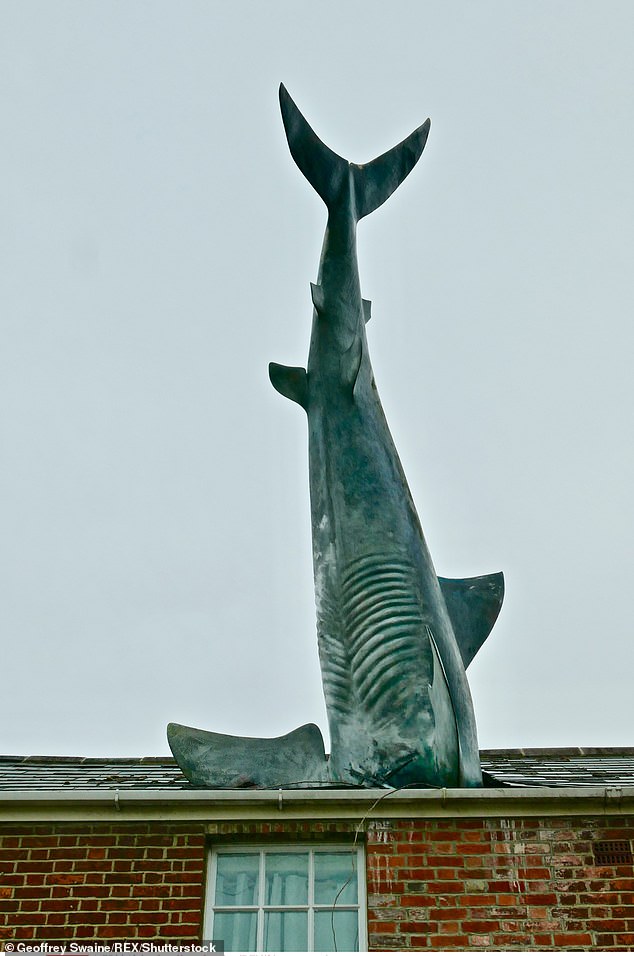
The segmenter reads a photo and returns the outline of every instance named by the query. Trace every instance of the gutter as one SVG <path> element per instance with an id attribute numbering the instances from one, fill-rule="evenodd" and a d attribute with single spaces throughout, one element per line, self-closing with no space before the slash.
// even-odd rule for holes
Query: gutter
<path id="1" fill-rule="evenodd" d="M 268 790 L 110 790 L 0 791 L 0 822 L 77 822 L 189 821 L 194 822 L 277 820 L 347 820 L 395 818 L 411 819 L 564 816 L 609 816 L 634 815 L 634 786 L 621 787 L 530 787 L 466 789 Z"/>

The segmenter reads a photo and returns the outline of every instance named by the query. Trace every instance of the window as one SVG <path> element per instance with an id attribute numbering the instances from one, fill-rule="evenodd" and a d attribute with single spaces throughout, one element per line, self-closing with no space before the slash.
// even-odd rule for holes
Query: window
<path id="1" fill-rule="evenodd" d="M 212 850 L 204 938 L 224 940 L 225 951 L 282 951 L 347 952 L 365 949 L 365 885 L 362 847 L 338 847 L 240 847 L 220 847 Z"/>

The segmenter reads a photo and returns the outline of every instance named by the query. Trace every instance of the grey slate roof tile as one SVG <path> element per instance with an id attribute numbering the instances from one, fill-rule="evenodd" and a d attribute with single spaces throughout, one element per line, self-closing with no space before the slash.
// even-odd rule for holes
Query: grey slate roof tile
<path id="1" fill-rule="evenodd" d="M 40 791 L 103 790 L 166 790 L 173 791 L 193 789 L 171 757 L 119 758 L 96 758 L 41 756 L 0 756 L 0 790 Z M 558 748 L 554 749 L 529 749 L 487 750 L 480 752 L 483 769 L 502 785 L 516 787 L 613 787 L 634 786 L 634 748 Z"/>
<path id="2" fill-rule="evenodd" d="M 150 758 L 95 758 L 43 756 L 22 757 L 0 756 L 0 790 L 40 790 L 44 791 L 104 789 L 108 790 L 161 789 L 175 790 L 192 789 L 173 759 L 168 757 Z"/>

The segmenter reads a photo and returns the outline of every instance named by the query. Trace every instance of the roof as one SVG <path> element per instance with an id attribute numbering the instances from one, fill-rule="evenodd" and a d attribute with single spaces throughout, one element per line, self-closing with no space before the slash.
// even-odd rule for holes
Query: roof
<path id="1" fill-rule="evenodd" d="M 634 787 L 634 747 L 628 748 L 565 748 L 497 750 L 481 751 L 481 761 L 483 770 L 507 786 L 536 787 Z"/>
<path id="2" fill-rule="evenodd" d="M 0 756 L 0 791 L 76 791 L 99 790 L 128 791 L 141 790 L 180 791 L 193 790 L 172 757 L 111 758 L 41 756 Z M 628 748 L 569 748 L 486 750 L 481 752 L 482 769 L 493 779 L 485 779 L 485 785 L 513 787 L 595 788 L 602 787 L 634 787 L 634 747 Z"/>

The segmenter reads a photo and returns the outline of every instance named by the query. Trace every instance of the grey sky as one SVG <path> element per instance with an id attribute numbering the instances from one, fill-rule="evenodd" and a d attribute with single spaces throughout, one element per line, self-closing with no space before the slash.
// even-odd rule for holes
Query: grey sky
<path id="1" fill-rule="evenodd" d="M 634 6 L 629 2 L 280 2 L 4 2 L 0 5 L 0 289 L 1 321 L 0 628 L 3 676 L 0 751 L 14 753 L 141 755 L 167 752 L 164 730 L 169 719 L 231 734 L 276 735 L 312 719 L 327 731 L 315 637 L 305 419 L 268 384 L 267 361 L 305 364 L 311 315 L 309 284 L 316 274 L 326 210 L 291 161 L 279 116 L 276 89 L 281 79 L 319 135 L 338 153 L 361 163 L 386 150 L 430 116 L 432 132 L 420 163 L 402 188 L 359 228 L 362 293 L 374 303 L 368 339 L 378 386 L 439 574 L 460 576 L 504 569 L 508 590 L 500 621 L 469 671 L 482 747 L 633 744 L 632 552 L 634 240 Z"/>

